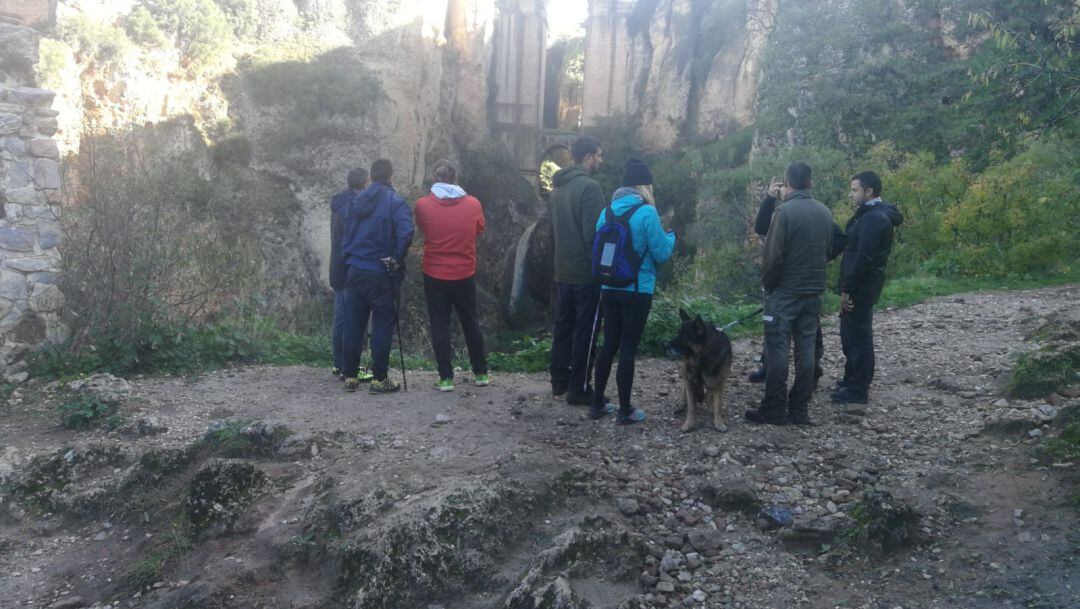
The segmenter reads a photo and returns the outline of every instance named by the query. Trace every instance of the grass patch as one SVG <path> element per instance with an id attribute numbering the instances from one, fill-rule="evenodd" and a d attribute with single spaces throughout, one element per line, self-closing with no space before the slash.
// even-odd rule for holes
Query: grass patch
<path id="1" fill-rule="evenodd" d="M 83 394 L 76 394 L 58 406 L 62 425 L 69 429 L 81 430 L 104 425 L 110 430 L 119 427 L 124 421 L 117 406 L 102 401 L 95 396 Z"/>
<path id="2" fill-rule="evenodd" d="M 1080 459 L 1080 422 L 1074 422 L 1064 428 L 1058 436 L 1048 440 L 1045 445 L 1050 455 L 1062 461 L 1072 461 Z"/>
<path id="3" fill-rule="evenodd" d="M 1022 354 L 1017 360 L 1007 386 L 1007 393 L 1013 397 L 1025 399 L 1042 397 L 1063 388 L 1080 382 L 1080 344 L 1054 344 L 1035 351 Z"/>
<path id="4" fill-rule="evenodd" d="M 132 564 L 124 574 L 125 586 L 132 590 L 142 590 L 148 588 L 160 580 L 168 564 L 177 560 L 187 554 L 192 549 L 193 544 L 186 534 L 174 527 L 170 539 L 153 548 L 143 557 Z"/>
<path id="5" fill-rule="evenodd" d="M 230 458 L 243 458 L 253 456 L 259 452 L 259 448 L 243 431 L 252 421 L 228 421 L 220 428 L 209 430 L 199 442 L 199 446 L 215 454 Z"/>

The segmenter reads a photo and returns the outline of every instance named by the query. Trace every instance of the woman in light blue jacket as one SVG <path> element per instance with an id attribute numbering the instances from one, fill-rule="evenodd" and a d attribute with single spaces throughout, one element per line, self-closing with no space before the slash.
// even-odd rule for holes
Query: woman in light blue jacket
<path id="1" fill-rule="evenodd" d="M 598 419 L 614 410 L 603 397 L 616 353 L 620 356 L 616 378 L 619 400 L 616 424 L 625 425 L 645 421 L 646 415 L 642 409 L 634 407 L 630 401 L 636 355 L 651 307 L 656 280 L 656 266 L 670 259 L 675 245 L 675 235 L 662 227 L 653 197 L 651 172 L 645 163 L 636 159 L 630 159 L 625 163 L 622 186 L 615 191 L 609 208 L 616 217 L 641 204 L 629 219 L 633 248 L 641 260 L 636 283 L 624 288 L 603 286 L 601 297 L 604 325 L 604 343 L 596 361 L 594 400 L 589 413 L 590 418 Z M 597 230 L 606 223 L 607 208 L 597 220 Z"/>

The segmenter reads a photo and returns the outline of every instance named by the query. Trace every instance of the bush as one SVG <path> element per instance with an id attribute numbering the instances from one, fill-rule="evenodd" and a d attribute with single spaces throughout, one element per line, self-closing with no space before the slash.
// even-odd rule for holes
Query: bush
<path id="1" fill-rule="evenodd" d="M 67 44 L 54 38 L 42 37 L 39 42 L 39 60 L 37 68 L 38 79 L 43 86 L 54 89 L 59 89 L 62 85 L 62 74 L 71 64 L 71 49 Z"/>
<path id="2" fill-rule="evenodd" d="M 153 48 L 162 47 L 168 42 L 166 38 L 153 15 L 144 6 L 137 6 L 125 17 L 124 24 L 127 34 L 132 41 L 143 47 Z"/>
<path id="3" fill-rule="evenodd" d="M 104 424 L 110 429 L 114 429 L 124 422 L 119 415 L 115 405 L 108 404 L 91 395 L 79 394 L 60 404 L 59 409 L 62 425 L 67 428 L 80 430 Z"/>
<path id="4" fill-rule="evenodd" d="M 1008 395 L 1019 398 L 1034 398 L 1043 397 L 1055 391 L 1080 382 L 1080 343 L 1067 344 L 1055 343 L 1036 351 L 1022 354 L 1017 360 L 1007 386 Z"/>
<path id="5" fill-rule="evenodd" d="M 59 20 L 57 27 L 57 36 L 78 53 L 89 57 L 96 61 L 104 63 L 121 60 L 126 53 L 134 47 L 123 29 L 88 18 L 80 13 Z"/>
<path id="6" fill-rule="evenodd" d="M 177 46 L 181 53 L 185 66 L 196 72 L 211 68 L 220 63 L 231 50 L 235 39 L 234 28 L 225 12 L 212 0 L 143 0 L 143 4 L 153 17 L 160 29 L 174 35 Z"/>
<path id="7" fill-rule="evenodd" d="M 530 337 L 526 337 L 513 342 L 507 351 L 488 353 L 488 364 L 493 371 L 504 372 L 520 372 L 529 373 L 548 371 L 552 340 L 540 340 Z"/>

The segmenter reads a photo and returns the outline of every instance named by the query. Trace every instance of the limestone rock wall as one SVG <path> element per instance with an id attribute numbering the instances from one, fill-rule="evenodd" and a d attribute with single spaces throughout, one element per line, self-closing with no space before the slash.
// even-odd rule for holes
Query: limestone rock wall
<path id="1" fill-rule="evenodd" d="M 50 137 L 57 131 L 57 112 L 50 108 L 54 96 L 51 91 L 23 86 L 0 84 L 0 374 L 7 380 L 22 380 L 25 376 L 21 359 L 27 350 L 47 339 L 61 341 L 66 333 L 60 317 L 63 300 L 58 284 L 61 257 L 58 249 L 63 239 L 57 202 L 62 183 L 58 146 Z"/>
<path id="2" fill-rule="evenodd" d="M 775 20 L 779 0 L 589 0 L 583 105 L 583 124 L 588 127 L 614 115 L 630 115 L 640 129 L 641 145 L 652 150 L 669 150 L 680 136 L 695 139 L 717 139 L 751 123 L 761 59 Z"/>

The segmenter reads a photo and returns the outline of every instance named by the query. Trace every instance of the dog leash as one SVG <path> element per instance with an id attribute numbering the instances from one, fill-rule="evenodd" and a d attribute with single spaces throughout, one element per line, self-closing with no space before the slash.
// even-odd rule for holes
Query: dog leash
<path id="1" fill-rule="evenodd" d="M 746 316 L 736 320 L 730 322 L 719 328 L 720 331 L 725 332 L 735 326 L 763 312 L 763 307 L 759 308 L 752 313 Z"/>

